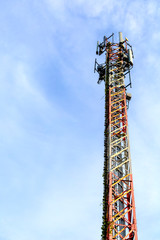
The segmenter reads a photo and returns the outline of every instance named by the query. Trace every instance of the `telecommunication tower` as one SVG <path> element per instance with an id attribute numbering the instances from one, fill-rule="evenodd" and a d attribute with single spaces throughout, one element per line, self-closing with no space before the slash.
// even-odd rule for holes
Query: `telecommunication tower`
<path id="1" fill-rule="evenodd" d="M 97 71 L 99 75 L 98 84 L 104 81 L 105 85 L 105 119 L 104 142 L 104 166 L 103 179 L 104 183 L 103 204 L 102 229 L 102 240 L 138 240 L 136 218 L 134 194 L 132 173 L 130 152 L 128 128 L 127 109 L 131 98 L 131 94 L 127 93 L 127 87 L 131 85 L 130 71 L 133 66 L 133 54 L 132 47 L 129 43 L 127 38 L 123 39 L 121 31 L 119 34 L 119 43 L 114 43 L 114 34 L 107 38 L 105 35 L 102 43 L 97 42 L 96 54 L 101 56 L 105 51 L 105 62 L 99 65 L 96 58 L 95 61 L 95 71 Z M 129 76 L 129 83 L 125 84 L 127 76 Z"/>

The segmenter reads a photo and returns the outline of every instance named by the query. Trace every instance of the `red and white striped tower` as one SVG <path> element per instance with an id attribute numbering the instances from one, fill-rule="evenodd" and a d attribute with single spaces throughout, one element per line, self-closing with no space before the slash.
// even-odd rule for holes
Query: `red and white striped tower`
<path id="1" fill-rule="evenodd" d="M 133 183 L 130 152 L 128 127 L 127 112 L 127 107 L 131 98 L 131 94 L 127 93 L 126 90 L 129 85 L 131 86 L 130 71 L 133 66 L 133 53 L 131 45 L 128 43 L 128 39 L 123 40 L 122 33 L 119 33 L 119 42 L 114 44 L 114 33 L 108 38 L 105 37 L 102 43 L 97 42 L 97 49 L 96 53 L 99 55 L 106 53 L 106 61 L 102 64 L 98 64 L 96 59 L 95 62 L 95 69 L 99 74 L 98 84 L 103 80 L 105 83 L 105 120 L 104 143 L 104 171 L 103 175 L 104 183 L 103 206 L 102 240 L 138 240 L 135 207 Z M 129 84 L 126 85 L 124 81 L 128 74 L 129 78 Z"/>

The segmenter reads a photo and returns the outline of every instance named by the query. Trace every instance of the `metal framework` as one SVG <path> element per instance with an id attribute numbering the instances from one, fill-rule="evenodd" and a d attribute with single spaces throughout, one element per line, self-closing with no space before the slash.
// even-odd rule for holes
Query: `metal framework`
<path id="1" fill-rule="evenodd" d="M 119 33 L 119 43 L 114 43 L 114 33 L 108 38 L 105 37 L 102 43 L 97 42 L 97 49 L 96 53 L 100 55 L 105 52 L 106 54 L 106 61 L 102 64 L 98 64 L 97 60 L 95 60 L 95 71 L 97 71 L 99 75 L 98 83 L 105 81 L 105 120 L 104 143 L 104 171 L 103 175 L 104 183 L 103 206 L 102 229 L 102 240 L 138 240 L 137 231 L 134 194 L 132 173 L 130 152 L 128 127 L 127 112 L 127 108 L 132 95 L 126 92 L 126 88 L 131 84 L 130 71 L 133 66 L 133 53 L 131 45 L 128 43 L 128 39 L 123 40 L 122 33 Z M 129 84 L 125 85 L 125 80 L 126 76 L 129 76 Z M 109 42 L 111 38 L 113 42 Z"/>

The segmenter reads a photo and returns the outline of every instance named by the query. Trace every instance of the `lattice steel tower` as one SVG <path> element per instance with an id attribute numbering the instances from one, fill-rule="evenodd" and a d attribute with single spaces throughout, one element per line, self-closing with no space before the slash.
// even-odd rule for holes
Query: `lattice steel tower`
<path id="1" fill-rule="evenodd" d="M 130 71 L 133 66 L 133 53 L 131 45 L 128 43 L 128 39 L 123 40 L 121 31 L 119 34 L 119 43 L 114 43 L 114 33 L 109 38 L 105 37 L 102 43 L 97 42 L 97 47 L 96 54 L 100 55 L 105 52 L 106 56 L 105 63 L 99 65 L 96 59 L 95 62 L 95 71 L 97 71 L 99 75 L 98 83 L 104 80 L 105 86 L 105 120 L 104 143 L 104 171 L 103 176 L 104 182 L 103 205 L 102 230 L 102 240 L 111 240 L 115 239 L 120 240 L 138 240 L 137 231 L 134 194 L 132 173 L 130 153 L 128 128 L 127 109 L 132 95 L 126 92 L 127 87 L 131 85 Z M 127 76 L 129 76 L 129 83 L 125 84 L 126 81 L 124 81 Z"/>

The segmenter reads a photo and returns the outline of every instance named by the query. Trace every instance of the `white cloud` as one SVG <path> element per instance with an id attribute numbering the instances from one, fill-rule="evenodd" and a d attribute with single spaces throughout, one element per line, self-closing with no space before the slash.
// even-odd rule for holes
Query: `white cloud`
<path id="1" fill-rule="evenodd" d="M 63 22 L 66 16 L 66 4 L 65 0 L 58 0 L 60 1 L 54 0 L 47 0 L 43 1 L 48 5 L 49 12 L 50 11 L 54 13 L 54 18 L 55 18 L 61 21 L 62 20 Z M 54 25 L 54 22 L 53 23 Z"/>
<path id="2" fill-rule="evenodd" d="M 153 1 L 153 0 L 152 1 L 148 1 L 147 4 L 147 14 L 152 15 L 150 16 L 154 16 L 158 9 L 157 1 Z"/>

